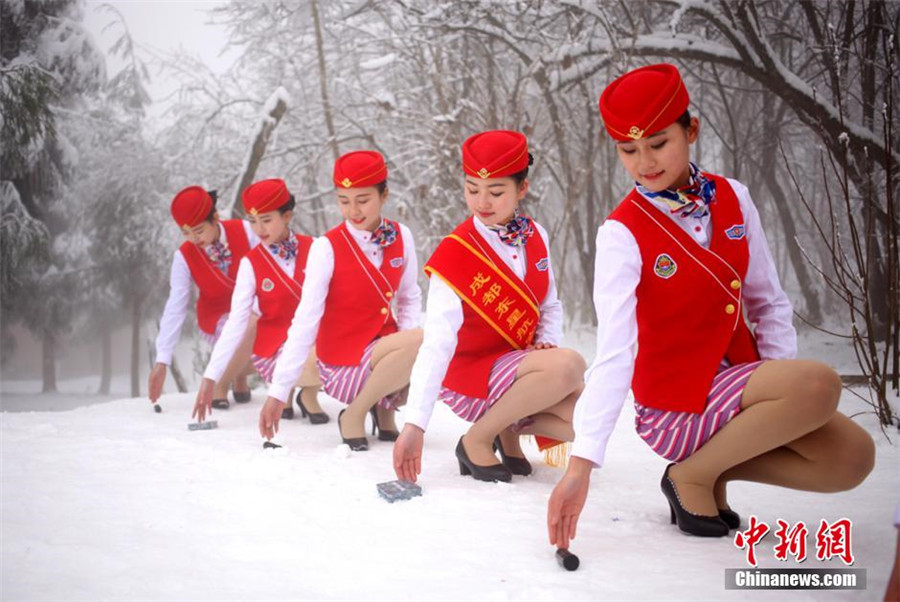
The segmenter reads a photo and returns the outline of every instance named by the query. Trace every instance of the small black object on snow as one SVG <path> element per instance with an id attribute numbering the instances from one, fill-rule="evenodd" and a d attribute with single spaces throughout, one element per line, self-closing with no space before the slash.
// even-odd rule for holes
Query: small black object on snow
<path id="1" fill-rule="evenodd" d="M 159 413 L 163 412 L 162 411 L 162 409 L 160 405 L 158 404 L 154 404 L 154 412 Z"/>
<path id="2" fill-rule="evenodd" d="M 568 571 L 575 571 L 579 566 L 580 562 L 578 557 L 570 552 L 566 549 L 560 549 L 562 548 L 556 550 L 556 556 L 558 563 Z"/>
<path id="3" fill-rule="evenodd" d="M 266 441 L 264 442 L 263 443 L 263 449 L 274 449 L 281 448 L 282 446 L 278 444 L 276 444 L 270 441 Z"/>
<path id="4" fill-rule="evenodd" d="M 218 428 L 217 421 L 213 420 L 202 422 L 193 422 L 188 424 L 188 429 L 192 431 L 203 430 L 210 430 Z"/>

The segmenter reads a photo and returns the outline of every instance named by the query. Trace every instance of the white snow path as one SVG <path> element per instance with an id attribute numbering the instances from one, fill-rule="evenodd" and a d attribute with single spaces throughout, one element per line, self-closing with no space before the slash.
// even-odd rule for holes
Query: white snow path
<path id="1" fill-rule="evenodd" d="M 569 574 L 556 565 L 545 531 L 546 500 L 561 471 L 541 464 L 537 450 L 528 450 L 537 474 L 508 484 L 486 484 L 459 476 L 452 448 L 467 425 L 445 408 L 437 410 L 426 441 L 422 498 L 390 505 L 377 496 L 375 483 L 392 479 L 391 444 L 370 439 L 373 449 L 345 457 L 337 452 L 336 401 L 322 397 L 332 422 L 324 426 L 285 420 L 277 440 L 287 448 L 264 452 L 255 427 L 263 392 L 255 392 L 253 403 L 215 412 L 217 431 L 187 431 L 193 394 L 166 395 L 160 400 L 165 412 L 155 415 L 146 400 L 126 399 L 59 412 L 2 413 L 2 600 L 196 599 L 487 599 L 491 600 L 633 598 L 871 599 L 883 595 L 895 541 L 892 516 L 898 493 L 900 454 L 877 430 L 871 415 L 861 420 L 876 435 L 878 458 L 874 473 L 857 490 L 837 495 L 815 495 L 744 483 L 731 485 L 731 504 L 746 516 L 752 511 L 772 526 L 777 518 L 810 525 L 810 551 L 815 555 L 814 529 L 820 519 L 852 518 L 855 567 L 868 569 L 867 592 L 725 591 L 724 568 L 745 568 L 743 553 L 729 539 L 705 540 L 684 536 L 668 525 L 668 510 L 657 485 L 666 462 L 652 454 L 631 430 L 632 412 L 624 412 L 612 441 L 607 466 L 594 474 L 592 490 L 572 549 L 583 561 L 580 570 Z M 758 549 L 761 567 L 776 567 L 770 534 Z M 805 568 L 840 567 L 811 558 Z M 845 393 L 845 412 L 858 402 Z"/>

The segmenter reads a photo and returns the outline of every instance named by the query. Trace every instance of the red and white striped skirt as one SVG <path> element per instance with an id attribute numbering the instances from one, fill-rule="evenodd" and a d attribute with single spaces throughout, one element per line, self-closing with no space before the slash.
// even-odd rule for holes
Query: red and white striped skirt
<path id="1" fill-rule="evenodd" d="M 636 415 L 635 426 L 638 435 L 659 455 L 673 462 L 679 462 L 689 457 L 699 449 L 718 431 L 740 412 L 740 403 L 743 391 L 751 375 L 764 362 L 759 361 L 723 368 L 713 380 L 706 407 L 702 413 L 682 412 L 650 408 L 635 402 Z"/>
<path id="2" fill-rule="evenodd" d="M 271 384 L 274 371 L 277 362 L 283 350 L 284 345 L 282 344 L 273 355 L 265 357 L 254 354 L 251 355 L 251 360 L 255 368 L 265 382 L 267 384 Z"/>
<path id="3" fill-rule="evenodd" d="M 491 370 L 488 383 L 488 398 L 478 398 L 464 395 L 443 387 L 438 396 L 438 400 L 448 405 L 456 415 L 470 422 L 476 422 L 495 403 L 506 393 L 515 381 L 519 365 L 530 351 L 524 350 L 516 350 L 505 353 L 496 360 Z"/>
<path id="4" fill-rule="evenodd" d="M 364 351 L 359 366 L 346 366 L 329 364 L 317 359 L 317 367 L 323 390 L 330 396 L 345 404 L 350 404 L 359 394 L 372 372 L 371 362 L 373 349 L 379 339 L 369 342 Z M 377 404 L 386 410 L 395 409 L 400 399 L 399 393 L 395 392 L 381 399 Z"/>
<path id="5" fill-rule="evenodd" d="M 210 346 L 214 346 L 220 337 L 229 314 L 222 315 L 218 321 L 214 333 L 212 334 L 206 332 L 201 329 L 199 331 L 201 336 Z"/>

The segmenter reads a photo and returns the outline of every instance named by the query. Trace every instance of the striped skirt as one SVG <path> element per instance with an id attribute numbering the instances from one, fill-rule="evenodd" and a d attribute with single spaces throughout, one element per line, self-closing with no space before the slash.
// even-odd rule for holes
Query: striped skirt
<path id="1" fill-rule="evenodd" d="M 255 353 L 251 355 L 251 360 L 255 368 L 266 384 L 271 384 L 274 371 L 277 362 L 283 350 L 283 343 L 273 355 L 264 357 L 256 354 Z"/>
<path id="2" fill-rule="evenodd" d="M 518 367 L 529 352 L 525 350 L 516 350 L 504 354 L 496 360 L 491 370 L 488 383 L 488 398 L 478 398 L 464 395 L 443 387 L 438 396 L 438 400 L 448 405 L 456 415 L 470 422 L 475 422 L 510 389 L 516 378 Z"/>
<path id="3" fill-rule="evenodd" d="M 689 457 L 699 449 L 717 432 L 740 412 L 740 402 L 745 387 L 751 375 L 764 362 L 758 361 L 724 368 L 714 378 L 705 409 L 702 413 L 680 412 L 650 408 L 635 402 L 636 415 L 635 426 L 638 435 L 659 455 L 673 462 L 679 462 Z"/>
<path id="4" fill-rule="evenodd" d="M 212 334 L 206 332 L 199 328 L 200 335 L 210 346 L 214 346 L 220 337 L 229 314 L 222 315 L 218 321 L 214 333 Z"/>
<path id="5" fill-rule="evenodd" d="M 359 366 L 346 366 L 329 364 L 317 359 L 317 366 L 323 390 L 330 396 L 345 404 L 350 404 L 359 394 L 372 372 L 371 362 L 373 350 L 378 338 L 367 345 L 364 351 Z M 400 396 L 399 392 L 395 392 L 381 399 L 377 404 L 387 410 L 396 409 Z"/>

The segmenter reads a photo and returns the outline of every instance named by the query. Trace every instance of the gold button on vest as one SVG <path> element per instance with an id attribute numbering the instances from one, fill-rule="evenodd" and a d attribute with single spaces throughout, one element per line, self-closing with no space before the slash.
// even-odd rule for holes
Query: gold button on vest
<path id="1" fill-rule="evenodd" d="M 393 292 L 391 291 L 386 291 L 386 293 L 385 294 L 388 299 L 391 299 L 393 296 Z"/>
<path id="2" fill-rule="evenodd" d="M 388 309 L 386 308 L 382 308 L 381 310 L 381 314 L 384 315 L 385 315 L 388 313 Z M 733 309 L 732 307 L 732 311 L 733 313 Z M 729 313 L 731 313 L 730 311 Z"/>
<path id="3" fill-rule="evenodd" d="M 733 280 L 730 284 L 731 288 L 735 290 L 737 290 L 741 288 L 741 284 L 739 280 Z"/>
<path id="4" fill-rule="evenodd" d="M 725 310 L 726 314 L 733 314 L 736 310 L 735 306 L 733 304 L 730 304 L 726 305 Z"/>

